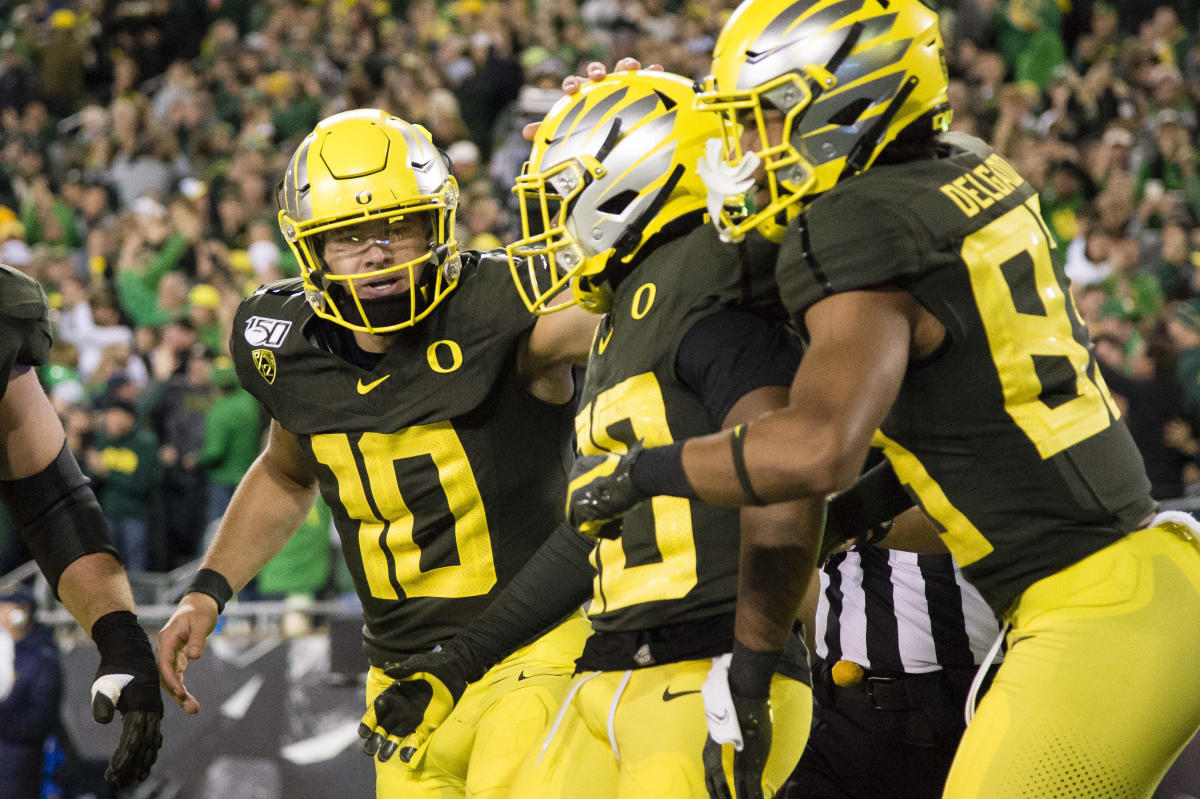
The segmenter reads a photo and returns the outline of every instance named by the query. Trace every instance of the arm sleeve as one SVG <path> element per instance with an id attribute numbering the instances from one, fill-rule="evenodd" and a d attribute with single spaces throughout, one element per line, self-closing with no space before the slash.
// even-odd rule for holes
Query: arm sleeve
<path id="1" fill-rule="evenodd" d="M 677 378 L 703 401 L 714 424 L 720 426 L 728 412 L 739 399 L 756 389 L 767 386 L 790 386 L 802 356 L 799 343 L 781 324 L 742 310 L 723 310 L 698 320 L 685 334 L 676 353 L 675 368 Z"/>
<path id="2" fill-rule="evenodd" d="M 588 558 L 594 543 L 577 533 L 565 523 L 558 526 L 485 611 L 459 633 L 458 638 L 467 645 L 481 666 L 486 669 L 547 631 L 579 608 L 590 595 L 593 571 Z"/>
<path id="3" fill-rule="evenodd" d="M 832 534 L 844 541 L 859 537 L 878 525 L 891 520 L 914 505 L 915 501 L 900 482 L 890 462 L 885 460 L 858 478 L 854 485 L 830 501 L 826 521 L 826 535 Z"/>

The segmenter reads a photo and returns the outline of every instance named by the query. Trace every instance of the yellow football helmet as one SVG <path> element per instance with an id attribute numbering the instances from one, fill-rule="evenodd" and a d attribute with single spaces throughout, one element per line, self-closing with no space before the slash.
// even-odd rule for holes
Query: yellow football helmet
<path id="1" fill-rule="evenodd" d="M 376 334 L 391 333 L 419 322 L 456 286 L 461 264 L 454 232 L 459 187 L 427 131 L 377 109 L 360 109 L 337 114 L 322 120 L 300 144 L 289 163 L 279 190 L 279 226 L 302 268 L 306 298 L 318 316 L 352 330 Z M 386 236 L 401 220 L 424 214 L 429 237 L 427 250 L 417 258 L 356 274 L 334 274 L 322 254 L 332 236 L 358 245 L 357 225 L 375 231 L 372 236 Z M 406 279 L 407 290 L 384 297 L 372 289 L 359 294 L 365 285 L 385 285 Z"/>
<path id="2" fill-rule="evenodd" d="M 708 139 L 721 136 L 721 121 L 716 115 L 695 110 L 693 83 L 679 76 L 645 69 L 637 72 L 618 72 L 559 101 L 542 121 L 530 156 L 513 190 L 520 200 L 522 237 L 506 248 L 514 279 L 527 308 L 539 315 L 578 303 L 591 312 L 604 313 L 610 304 L 612 286 L 621 279 L 646 241 L 672 222 L 692 213 L 701 225 L 707 190 L 694 169 Z M 541 265 L 549 266 L 550 283 L 539 286 L 536 272 Z M 550 302 L 570 283 L 572 299 L 554 304 Z"/>
<path id="3" fill-rule="evenodd" d="M 720 160 L 712 156 L 701 168 L 710 191 L 714 221 L 725 240 L 738 240 L 753 228 L 778 241 L 787 222 L 839 181 L 868 169 L 885 146 L 899 138 L 926 136 L 948 129 L 950 118 L 945 57 L 936 14 L 916 0 L 745 0 L 733 13 L 716 42 L 712 71 L 697 99 L 697 107 L 720 113 L 728 123 Z M 745 199 L 761 165 L 765 175 L 758 188 L 770 199 L 757 205 Z M 740 136 L 747 127 L 758 134 L 758 146 L 743 154 Z"/>

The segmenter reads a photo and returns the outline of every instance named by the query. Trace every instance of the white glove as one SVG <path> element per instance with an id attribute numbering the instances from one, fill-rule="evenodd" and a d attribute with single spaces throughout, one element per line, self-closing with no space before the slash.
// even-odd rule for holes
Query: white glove
<path id="1" fill-rule="evenodd" d="M 754 184 L 753 175 L 760 163 L 760 159 L 756 152 L 746 152 L 736 166 L 729 164 L 723 157 L 723 140 L 711 137 L 706 144 L 706 154 L 697 161 L 697 172 L 708 189 L 707 198 L 707 209 L 711 219 L 715 222 L 720 221 L 722 212 L 729 197 L 736 197 L 739 204 Z"/>
<path id="2" fill-rule="evenodd" d="M 713 741 L 719 744 L 733 744 L 736 751 L 741 751 L 743 747 L 742 735 L 728 682 L 728 673 L 732 655 L 728 653 L 712 658 L 713 664 L 701 689 L 708 732 Z"/>

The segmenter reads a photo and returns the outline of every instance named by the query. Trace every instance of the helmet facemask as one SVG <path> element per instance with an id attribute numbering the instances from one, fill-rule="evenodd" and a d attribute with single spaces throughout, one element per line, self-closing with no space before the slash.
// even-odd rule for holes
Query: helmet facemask
<path id="1" fill-rule="evenodd" d="M 793 129 L 813 102 L 812 80 L 832 84 L 833 78 L 827 73 L 805 79 L 796 73 L 788 73 L 749 90 L 724 93 L 716 91 L 714 79 L 710 76 L 696 99 L 696 109 L 719 113 L 723 118 L 721 147 L 710 146 L 698 169 L 709 188 L 708 211 L 723 241 L 739 241 L 750 231 L 758 228 L 769 238 L 777 240 L 787 222 L 776 219 L 813 190 L 817 175 L 814 166 L 800 154 L 792 142 Z M 756 132 L 758 148 L 743 152 L 742 135 L 747 128 Z M 761 173 L 761 184 L 752 181 Z"/>
<path id="2" fill-rule="evenodd" d="M 572 203 L 592 180 L 605 174 L 605 170 L 593 156 L 582 154 L 560 163 L 542 173 L 529 173 L 527 162 L 513 189 L 518 198 L 521 218 L 521 238 L 506 247 L 516 286 L 527 307 L 535 314 L 546 314 L 574 305 L 582 299 L 574 294 L 568 299 L 554 301 L 575 277 L 585 272 L 588 265 L 587 255 L 565 225 Z M 539 266 L 543 266 L 549 273 L 549 283 L 538 277 Z"/>
<path id="3" fill-rule="evenodd" d="M 895 0 L 889 5 L 829 5 L 817 0 L 746 0 L 733 14 L 719 37 L 714 53 L 713 72 L 697 99 L 697 107 L 720 114 L 725 122 L 719 153 L 712 147 L 700 168 L 710 191 L 709 208 L 720 235 L 727 240 L 737 240 L 755 228 L 777 241 L 787 223 L 840 181 L 868 169 L 889 143 L 903 136 L 927 136 L 946 129 L 949 121 L 944 54 L 935 14 L 915 0 Z M 743 153 L 742 133 L 747 129 L 758 134 L 753 151 Z M 758 202 L 748 201 L 745 195 L 753 188 L 758 177 Z"/>
<path id="4" fill-rule="evenodd" d="M 364 110 L 340 114 L 323 121 L 296 151 L 280 190 L 279 224 L 302 269 L 306 298 L 317 316 L 358 332 L 380 335 L 393 333 L 420 322 L 456 286 L 461 264 L 454 232 L 458 194 L 456 182 L 422 130 L 380 111 Z M 379 265 L 367 271 L 357 271 L 368 256 Z"/>
<path id="5" fill-rule="evenodd" d="M 662 72 L 621 72 L 586 87 L 577 95 L 561 99 L 542 124 L 532 153 L 514 187 L 521 209 L 522 237 L 506 248 L 515 281 L 527 308 L 540 315 L 577 304 L 596 314 L 608 311 L 614 288 L 635 264 L 644 244 L 677 220 L 689 217 L 701 224 L 705 188 L 692 168 L 708 138 L 718 135 L 719 122 L 714 115 L 694 111 L 691 81 Z M 569 285 L 571 299 L 558 298 Z"/>

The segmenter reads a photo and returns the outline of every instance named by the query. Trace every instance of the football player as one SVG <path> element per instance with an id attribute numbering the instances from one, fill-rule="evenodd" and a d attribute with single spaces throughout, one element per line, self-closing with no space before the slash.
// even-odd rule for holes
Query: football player
<path id="1" fill-rule="evenodd" d="M 818 0 L 752 0 L 734 11 L 715 46 L 712 81 L 700 101 L 730 123 L 723 146 L 705 163 L 711 208 L 723 237 L 734 241 L 754 229 L 783 238 L 775 277 L 790 315 L 811 341 L 793 383 L 789 408 L 734 431 L 624 454 L 572 496 L 572 515 L 581 525 L 602 526 L 651 495 L 691 497 L 719 504 L 742 505 L 827 495 L 852 481 L 873 438 L 932 519 L 966 574 L 1009 627 L 1007 657 L 961 743 L 944 794 L 953 797 L 1066 794 L 1147 796 L 1200 723 L 1200 694 L 1174 690 L 1200 677 L 1200 550 L 1191 518 L 1157 516 L 1141 460 L 1100 375 L 1039 212 L 1036 192 L 1005 160 L 976 138 L 947 134 L 946 74 L 937 16 L 915 0 L 832 4 Z"/>
<path id="2" fill-rule="evenodd" d="M 46 295 L 35 281 L 11 267 L 0 264 L 0 449 L 0 497 L 54 593 L 95 641 L 101 660 L 91 689 L 94 720 L 105 724 L 112 720 L 115 710 L 122 714 L 122 735 L 104 776 L 121 787 L 147 778 L 161 744 L 160 726 L 163 708 L 151 646 L 137 618 L 131 589 L 95 496 L 66 443 L 64 428 L 31 368 L 45 364 L 52 339 Z"/>
<path id="3" fill-rule="evenodd" d="M 805 650 L 792 628 L 793 615 L 765 613 L 737 618 L 739 628 L 781 627 L 787 654 L 724 677 L 733 641 L 741 537 L 741 591 L 777 584 L 783 572 L 812 572 L 823 509 L 823 497 L 742 512 L 682 499 L 666 499 L 644 506 L 594 539 L 553 537 L 509 586 L 502 597 L 440 653 L 417 657 L 397 670 L 430 695 L 490 662 L 592 593 L 589 613 L 596 631 L 584 647 L 574 684 L 546 739 L 527 759 L 511 795 L 518 797 L 699 797 L 707 784 L 738 797 L 772 795 L 801 755 L 812 709 Z M 544 315 L 576 304 L 603 316 L 593 344 L 575 427 L 580 471 L 604 456 L 736 424 L 783 403 L 800 351 L 781 321 L 770 275 L 776 248 L 758 236 L 741 246 L 723 245 L 704 220 L 705 190 L 692 168 L 709 137 L 720 134 L 716 116 L 694 111 L 691 82 L 662 72 L 619 72 L 559 102 L 540 126 L 529 162 L 515 189 L 524 207 L 523 237 L 507 248 L 518 288 L 532 312 Z M 730 684 L 736 684 L 741 722 L 706 746 L 706 719 L 733 719 Z M 441 720 L 414 689 L 408 721 L 429 729 Z M 773 738 L 760 734 L 768 694 L 779 716 Z M 547 263 L 551 282 L 534 290 L 530 268 Z"/>
<path id="4" fill-rule="evenodd" d="M 318 491 L 329 505 L 363 606 L 365 647 L 371 664 L 363 723 L 366 753 L 376 755 L 378 796 L 504 796 L 521 758 L 539 735 L 561 698 L 588 627 L 580 613 L 500 663 L 460 698 L 453 721 L 417 748 L 386 737 L 398 692 L 386 670 L 406 656 L 433 649 L 483 609 L 561 520 L 574 392 L 571 363 L 585 361 L 595 323 L 583 312 L 535 322 L 513 290 L 504 254 L 459 250 L 454 236 L 458 185 L 426 131 L 381 111 L 369 109 L 340 113 L 323 120 L 295 151 L 280 186 L 280 226 L 302 266 L 303 277 L 267 285 L 242 303 L 236 319 L 232 353 L 240 381 L 273 416 L 267 447 L 243 480 L 194 581 L 159 637 L 159 667 L 170 694 L 190 713 L 200 708 L 181 680 L 188 661 L 199 656 L 225 602 L 277 552 L 300 524 Z"/>

